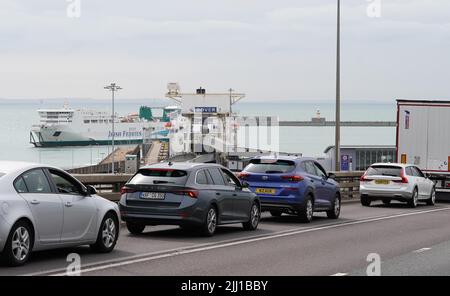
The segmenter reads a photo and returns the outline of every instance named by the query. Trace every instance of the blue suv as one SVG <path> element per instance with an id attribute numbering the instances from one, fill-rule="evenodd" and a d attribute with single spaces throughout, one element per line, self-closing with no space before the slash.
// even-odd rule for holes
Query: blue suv
<path id="1" fill-rule="evenodd" d="M 327 174 L 323 167 L 313 158 L 286 156 L 275 157 L 273 156 L 262 156 L 252 159 L 250 162 L 239 175 L 241 181 L 260 197 L 262 210 L 266 211 L 270 211 L 271 215 L 278 217 L 285 213 L 294 215 L 298 215 L 301 221 L 307 223 L 311 222 L 314 212 L 326 212 L 328 217 L 332 219 L 336 219 L 340 216 L 341 202 L 339 184 L 334 180 L 335 176 L 332 174 Z"/>

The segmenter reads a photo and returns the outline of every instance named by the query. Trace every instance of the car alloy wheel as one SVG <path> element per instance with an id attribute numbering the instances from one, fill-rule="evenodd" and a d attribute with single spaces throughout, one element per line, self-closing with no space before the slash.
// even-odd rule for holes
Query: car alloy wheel
<path id="1" fill-rule="evenodd" d="M 257 204 L 255 204 L 252 206 L 251 217 L 251 223 L 254 229 L 255 228 L 258 226 L 260 218 L 260 213 L 259 208 Z"/>
<path id="2" fill-rule="evenodd" d="M 216 212 L 214 208 L 212 208 L 208 211 L 207 218 L 207 228 L 209 233 L 212 234 L 214 233 L 217 225 L 217 216 Z"/>
<path id="3" fill-rule="evenodd" d="M 434 187 L 433 187 L 432 191 L 430 195 L 430 197 L 426 202 L 426 204 L 430 206 L 434 206 L 436 201 L 436 191 Z"/>
<path id="4" fill-rule="evenodd" d="M 340 200 L 337 196 L 335 199 L 334 206 L 334 212 L 335 216 L 339 216 L 341 207 Z"/>
<path id="5" fill-rule="evenodd" d="M 25 227 L 21 226 L 15 230 L 14 234 L 13 234 L 11 243 L 12 245 L 12 253 L 15 258 L 18 262 L 20 262 L 24 261 L 27 257 L 30 250 L 30 235 L 28 231 Z"/>
<path id="6" fill-rule="evenodd" d="M 418 192 L 416 191 L 413 197 L 413 201 L 415 208 L 418 204 Z"/>
<path id="7" fill-rule="evenodd" d="M 97 252 L 103 253 L 107 253 L 111 252 L 114 248 L 116 244 L 118 238 L 119 224 L 117 216 L 112 213 L 107 213 L 103 219 L 98 231 L 97 239 L 94 244 L 90 245 L 93 250 Z"/>
<path id="8" fill-rule="evenodd" d="M 310 220 L 312 219 L 313 214 L 313 210 L 312 201 L 310 200 L 308 200 L 306 204 L 306 209 L 307 219 Z"/>
<path id="9" fill-rule="evenodd" d="M 415 208 L 417 207 L 418 203 L 418 190 L 416 189 L 414 189 L 412 197 L 409 203 L 410 207 Z"/>
<path id="10" fill-rule="evenodd" d="M 116 234 L 117 234 L 115 223 L 112 218 L 107 218 L 104 222 L 102 229 L 102 239 L 103 243 L 106 248 L 110 248 L 114 243 L 116 238 Z"/>

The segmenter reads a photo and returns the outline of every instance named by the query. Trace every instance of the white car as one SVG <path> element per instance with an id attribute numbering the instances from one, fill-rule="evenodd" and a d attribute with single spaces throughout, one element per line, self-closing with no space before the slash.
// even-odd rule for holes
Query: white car
<path id="1" fill-rule="evenodd" d="M 10 266 L 22 265 L 28 260 L 32 251 L 82 245 L 89 245 L 98 252 L 109 252 L 114 249 L 119 235 L 120 216 L 118 205 L 97 195 L 95 189 L 90 186 L 86 187 L 70 175 L 55 167 L 29 163 L 0 161 L 0 250 L 2 259 Z"/>
<path id="2" fill-rule="evenodd" d="M 389 204 L 393 200 L 406 202 L 412 207 L 417 207 L 419 201 L 425 202 L 429 205 L 434 205 L 436 196 L 435 183 L 431 180 L 416 166 L 407 164 L 395 164 L 380 163 L 371 165 L 361 178 L 360 183 L 361 204 L 364 206 L 370 206 L 371 202 L 377 200 L 382 200 L 384 204 Z"/>

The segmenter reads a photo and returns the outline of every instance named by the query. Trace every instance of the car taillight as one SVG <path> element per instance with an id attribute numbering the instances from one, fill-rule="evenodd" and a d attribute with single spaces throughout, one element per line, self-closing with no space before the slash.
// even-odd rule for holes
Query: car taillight
<path id="1" fill-rule="evenodd" d="M 396 180 L 392 182 L 399 183 L 408 184 L 409 182 L 404 173 L 402 169 L 401 173 L 400 178 L 401 176 L 401 180 Z"/>
<path id="2" fill-rule="evenodd" d="M 305 179 L 301 176 L 297 175 L 293 175 L 291 176 L 283 176 L 281 177 L 284 181 L 285 180 L 292 182 L 299 182 L 304 180 Z"/>
<path id="3" fill-rule="evenodd" d="M 181 191 L 177 191 L 173 192 L 174 194 L 183 195 L 193 198 L 198 198 L 198 196 L 199 192 L 196 190 L 179 190 Z"/>
<path id="4" fill-rule="evenodd" d="M 238 177 L 239 179 L 244 180 L 250 176 L 250 174 L 248 173 L 242 173 L 244 172 L 240 173 L 239 172 Z"/>
<path id="5" fill-rule="evenodd" d="M 122 186 L 120 193 L 123 194 L 132 193 L 136 192 L 136 190 L 125 186 L 123 188 Z"/>
<path id="6" fill-rule="evenodd" d="M 360 181 L 361 182 L 369 181 L 366 177 L 366 175 L 362 175 L 364 176 L 361 176 Z"/>

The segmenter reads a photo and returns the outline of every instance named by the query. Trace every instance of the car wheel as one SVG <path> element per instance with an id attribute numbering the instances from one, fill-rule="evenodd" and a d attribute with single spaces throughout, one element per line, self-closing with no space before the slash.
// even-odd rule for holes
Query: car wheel
<path id="1" fill-rule="evenodd" d="M 384 200 L 382 201 L 384 205 L 390 205 L 391 204 L 391 200 Z"/>
<path id="2" fill-rule="evenodd" d="M 250 213 L 250 220 L 247 222 L 243 223 L 243 226 L 245 230 L 247 230 L 252 231 L 257 229 L 260 219 L 261 214 L 260 213 L 260 208 L 258 204 L 257 203 L 253 203 Z"/>
<path id="3" fill-rule="evenodd" d="M 215 232 L 217 227 L 218 217 L 216 207 L 212 206 L 208 209 L 203 226 L 202 232 L 204 236 L 213 236 Z"/>
<path id="4" fill-rule="evenodd" d="M 277 211 L 271 210 L 273 211 L 270 211 L 271 216 L 276 217 L 280 217 L 282 216 L 282 212 L 281 211 Z"/>
<path id="5" fill-rule="evenodd" d="M 436 190 L 434 186 L 430 195 L 430 197 L 427 201 L 426 199 L 426 204 L 430 206 L 434 206 L 435 205 L 436 195 Z"/>
<path id="6" fill-rule="evenodd" d="M 327 213 L 327 217 L 331 219 L 338 219 L 340 215 L 341 207 L 341 202 L 339 194 L 336 194 L 335 198 L 332 204 L 332 209 L 331 209 L 325 213 Z"/>
<path id="7" fill-rule="evenodd" d="M 28 260 L 32 251 L 33 246 L 34 238 L 31 226 L 27 222 L 23 221 L 19 221 L 13 225 L 7 240 L 2 254 L 2 258 L 8 266 L 20 266 L 26 263 Z"/>
<path id="8" fill-rule="evenodd" d="M 140 223 L 127 222 L 126 224 L 128 231 L 132 234 L 136 235 L 141 234 L 144 230 L 146 226 L 147 225 L 139 224 Z"/>
<path id="9" fill-rule="evenodd" d="M 112 251 L 116 244 L 118 237 L 118 232 L 119 228 L 118 221 L 117 217 L 111 213 L 107 213 L 103 219 L 101 224 L 99 230 L 96 243 L 90 247 L 97 252 L 103 253 L 107 253 Z"/>
<path id="10" fill-rule="evenodd" d="M 365 207 L 370 207 L 371 203 L 371 201 L 369 197 L 363 196 L 365 197 L 361 197 L 361 205 Z"/>
<path id="11" fill-rule="evenodd" d="M 412 197 L 410 200 L 409 202 L 408 200 L 408 205 L 412 208 L 416 208 L 418 205 L 418 191 L 416 187 L 413 192 Z"/>
<path id="12" fill-rule="evenodd" d="M 313 217 L 313 201 L 311 197 L 310 196 L 305 200 L 304 204 L 300 210 L 298 214 L 298 216 L 301 222 L 308 223 L 309 223 L 312 221 Z"/>

